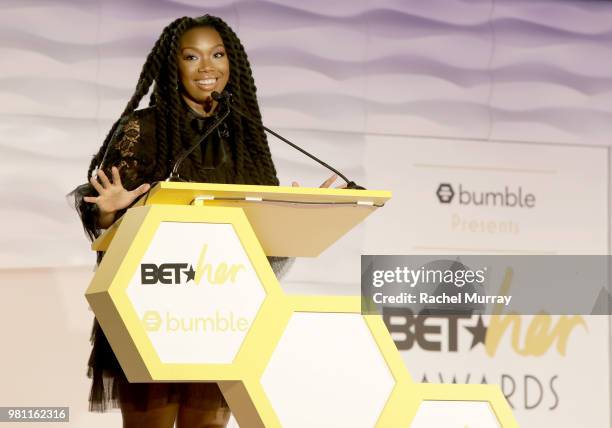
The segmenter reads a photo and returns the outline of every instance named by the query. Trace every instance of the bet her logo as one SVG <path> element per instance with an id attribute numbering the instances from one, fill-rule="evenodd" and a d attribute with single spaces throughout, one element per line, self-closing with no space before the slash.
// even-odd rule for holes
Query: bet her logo
<path id="1" fill-rule="evenodd" d="M 383 319 L 396 344 L 398 350 L 410 350 L 416 343 L 422 350 L 440 352 L 445 341 L 449 352 L 459 352 L 460 335 L 468 331 L 471 336 L 470 351 L 479 345 L 483 346 L 486 354 L 490 357 L 494 357 L 505 335 L 510 335 L 511 348 L 519 355 L 539 357 L 547 353 L 554 345 L 559 355 L 565 356 L 570 337 L 579 326 L 588 331 L 586 322 L 581 315 L 562 315 L 555 321 L 552 315 L 542 311 L 530 318 L 528 326 L 524 329 L 524 318 L 516 313 L 502 314 L 501 304 L 496 304 L 486 326 L 482 315 L 477 315 L 475 326 L 471 314 L 415 314 L 407 307 L 384 307 Z M 509 295 L 514 275 L 512 269 L 506 269 L 499 295 Z M 447 325 L 447 334 L 443 334 L 442 323 Z"/>
<path id="2" fill-rule="evenodd" d="M 208 248 L 208 244 L 204 244 L 201 251 L 195 271 L 192 264 L 184 263 L 163 263 L 159 265 L 152 263 L 141 263 L 141 283 L 144 285 L 154 285 L 158 284 L 175 285 L 186 284 L 190 282 L 196 285 L 200 285 L 204 276 L 205 282 L 211 285 L 222 285 L 228 282 L 235 283 L 237 277 L 240 272 L 247 269 L 243 264 L 231 264 L 224 262 L 214 265 L 205 262 L 206 253 Z"/>

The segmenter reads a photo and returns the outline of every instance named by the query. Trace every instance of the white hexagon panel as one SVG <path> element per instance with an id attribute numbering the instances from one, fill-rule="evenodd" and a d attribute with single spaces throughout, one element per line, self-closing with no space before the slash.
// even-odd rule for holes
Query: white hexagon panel
<path id="1" fill-rule="evenodd" d="M 295 428 L 308 427 L 335 427 L 370 428 L 375 426 L 395 385 L 394 377 L 362 315 L 357 313 L 334 313 L 294 312 L 261 378 L 261 384 L 282 426 Z"/>
<path id="2" fill-rule="evenodd" d="M 244 214 L 241 209 L 171 206 L 151 206 L 131 209 L 125 216 L 86 295 L 126 374 L 131 381 L 178 380 L 211 380 L 239 378 L 239 370 L 233 364 L 267 296 L 273 291 L 280 292 L 280 287 Z"/>
<path id="3" fill-rule="evenodd" d="M 410 426 L 412 428 L 429 428 L 434 427 L 457 428 L 500 428 L 500 425 L 488 401 L 472 401 L 426 400 L 421 403 L 413 420 Z"/>
<path id="4" fill-rule="evenodd" d="M 146 333 L 162 363 L 192 363 L 227 364 L 233 361 L 265 297 L 265 292 L 250 261 L 231 224 L 161 222 L 128 286 L 126 292 L 139 318 L 143 321 Z"/>

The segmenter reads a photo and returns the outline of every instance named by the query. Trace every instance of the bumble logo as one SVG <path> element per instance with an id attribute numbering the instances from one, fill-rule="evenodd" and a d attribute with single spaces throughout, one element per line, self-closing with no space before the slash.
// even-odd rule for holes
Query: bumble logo
<path id="1" fill-rule="evenodd" d="M 448 183 L 441 183 L 437 189 L 436 194 L 440 203 L 445 204 L 450 204 L 455 198 L 456 193 L 458 197 L 456 199 L 459 205 L 468 206 L 504 207 L 507 208 L 534 208 L 536 203 L 536 198 L 534 194 L 527 192 L 520 186 L 516 189 L 513 189 L 508 186 L 504 186 L 503 190 L 475 190 L 469 189 L 459 183 L 458 190 L 455 194 L 453 186 Z"/>
<path id="2" fill-rule="evenodd" d="M 223 313 L 218 310 L 213 314 L 198 316 L 183 316 L 169 312 L 166 312 L 163 318 L 158 311 L 148 310 L 144 314 L 141 320 L 145 330 L 149 332 L 180 333 L 227 333 L 244 332 L 248 330 L 250 324 L 248 319 L 244 317 L 238 316 L 232 312 Z"/>
<path id="3" fill-rule="evenodd" d="M 161 326 L 162 322 L 161 316 L 160 316 L 159 312 L 155 311 L 146 311 L 142 318 L 142 322 L 145 330 L 151 332 L 155 332 L 159 330 Z"/>
<path id="4" fill-rule="evenodd" d="M 192 264 L 184 263 L 165 263 L 159 264 L 149 263 L 143 263 L 140 265 L 141 271 L 141 283 L 144 285 L 154 285 L 158 284 L 171 285 L 178 285 L 190 283 L 196 285 L 222 285 L 228 283 L 235 283 L 240 272 L 247 270 L 243 264 L 232 264 L 225 262 L 214 265 L 206 262 L 206 255 L 208 248 L 208 244 L 204 244 L 200 253 L 198 263 L 195 270 Z"/>
<path id="5" fill-rule="evenodd" d="M 451 203 L 453 198 L 455 194 L 453 189 L 451 185 L 448 183 L 441 183 L 438 188 L 436 193 L 438 198 L 440 202 L 446 204 Z"/>

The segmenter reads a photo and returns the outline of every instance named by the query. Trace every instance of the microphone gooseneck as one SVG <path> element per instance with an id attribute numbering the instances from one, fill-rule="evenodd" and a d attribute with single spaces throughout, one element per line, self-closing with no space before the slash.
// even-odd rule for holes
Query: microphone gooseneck
<path id="1" fill-rule="evenodd" d="M 336 169 L 308 152 L 274 131 L 262 125 L 264 130 L 292 147 L 318 163 L 339 176 L 342 179 L 346 182 L 346 188 L 349 189 L 365 190 L 365 188 L 356 184 L 354 181 L 348 179 L 346 176 Z M 221 93 L 215 91 L 210 94 L 214 101 L 227 105 L 228 111 L 232 109 L 241 116 L 249 121 L 259 125 L 260 123 L 252 117 L 232 103 L 232 94 L 225 90 Z"/>

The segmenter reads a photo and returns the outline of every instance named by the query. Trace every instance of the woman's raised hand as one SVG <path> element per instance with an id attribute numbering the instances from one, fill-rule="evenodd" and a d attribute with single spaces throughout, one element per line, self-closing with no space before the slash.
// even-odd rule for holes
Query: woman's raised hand
<path id="1" fill-rule="evenodd" d="M 84 201 L 90 203 L 95 203 L 98 207 L 102 216 L 115 213 L 117 211 L 126 208 L 133 203 L 135 199 L 147 192 L 150 188 L 150 184 L 145 183 L 133 190 L 129 191 L 123 187 L 118 169 L 114 165 L 111 169 L 112 177 L 112 184 L 102 169 L 98 169 L 98 176 L 100 181 L 93 176 L 90 180 L 91 185 L 97 190 L 99 195 L 96 197 L 84 197 Z"/>

